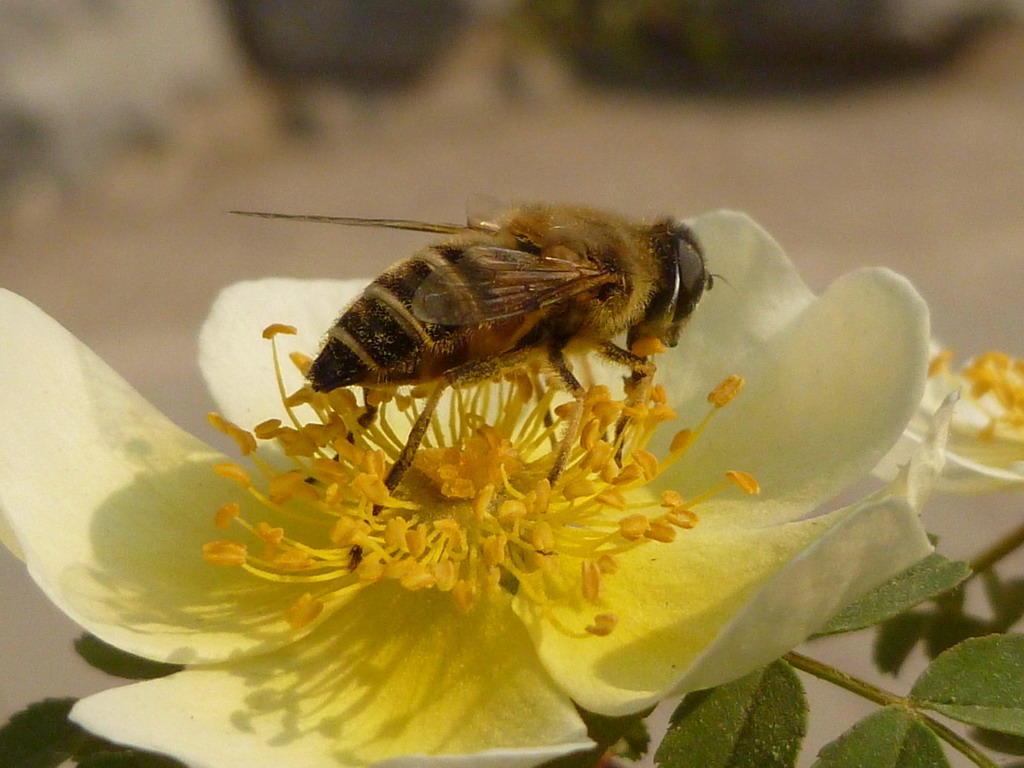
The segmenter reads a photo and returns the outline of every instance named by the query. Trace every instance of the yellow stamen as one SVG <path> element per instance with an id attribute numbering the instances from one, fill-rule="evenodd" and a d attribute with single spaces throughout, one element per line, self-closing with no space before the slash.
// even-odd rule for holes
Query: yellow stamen
<path id="1" fill-rule="evenodd" d="M 666 347 L 660 340 L 654 337 L 645 337 L 635 341 L 630 348 L 632 354 L 645 358 L 657 354 L 661 354 L 666 352 Z"/>
<path id="2" fill-rule="evenodd" d="M 581 580 L 583 597 L 588 601 L 596 604 L 600 602 L 601 592 L 601 582 L 602 572 L 598 564 L 593 561 L 585 560 L 581 564 Z"/>
<path id="3" fill-rule="evenodd" d="M 604 614 L 599 614 L 594 617 L 594 623 L 586 627 L 586 632 L 598 637 L 602 637 L 610 635 L 614 630 L 618 622 L 618 617 L 614 614 L 606 613 Z"/>
<path id="4" fill-rule="evenodd" d="M 449 593 L 456 608 L 465 613 L 506 590 L 535 605 L 553 624 L 574 637 L 607 636 L 617 627 L 617 613 L 598 613 L 588 626 L 562 624 L 557 606 L 604 605 L 606 585 L 629 560 L 620 556 L 637 547 L 686 546 L 685 531 L 699 523 L 694 508 L 734 484 L 749 494 L 757 483 L 747 473 L 731 472 L 725 481 L 689 499 L 670 489 L 653 495 L 646 486 L 677 463 L 710 423 L 712 415 L 736 396 L 743 384 L 739 376 L 724 380 L 709 397 L 712 407 L 699 424 L 677 431 L 668 455 L 660 459 L 647 448 L 658 428 L 677 419 L 663 385 L 635 386 L 617 400 L 607 386 L 590 386 L 578 402 L 541 383 L 540 373 L 526 369 L 513 371 L 506 380 L 452 390 L 430 425 L 401 483 L 391 491 L 384 483 L 422 406 L 421 393 L 370 390 L 365 401 L 377 410 L 372 420 L 365 419 L 365 407 L 349 389 L 320 393 L 308 386 L 286 392 L 274 338 L 295 329 L 274 324 L 265 331 L 272 344 L 278 389 L 287 417 L 264 420 L 249 432 L 215 415 L 210 423 L 237 443 L 259 471 L 255 475 L 233 462 L 218 464 L 213 471 L 244 489 L 251 502 L 224 504 L 214 515 L 217 528 L 237 526 L 247 541 L 211 541 L 203 550 L 208 563 L 239 566 L 257 578 L 311 588 L 281 612 L 297 630 L 315 620 L 332 598 L 385 581 L 411 591 L 434 590 Z M 552 485 L 549 475 L 569 419 L 580 414 L 579 438 L 567 447 L 565 470 Z M 270 443 L 292 463 L 286 471 L 260 457 L 259 444 Z M 633 345 L 632 353 L 647 357 L 665 351 L 659 341 L 647 339 Z M 309 370 L 310 358 L 292 352 L 289 359 L 301 373 Z M 262 512 L 257 520 L 245 519 L 254 502 Z"/>
<path id="5" fill-rule="evenodd" d="M 289 335 L 297 335 L 297 329 L 293 326 L 279 323 L 275 323 L 268 326 L 263 330 L 262 335 L 263 338 L 269 340 L 280 334 Z"/>
<path id="6" fill-rule="evenodd" d="M 737 470 L 731 470 L 726 472 L 727 478 L 744 492 L 749 495 L 755 495 L 760 493 L 760 486 L 754 477 L 748 473 Z"/>
<path id="7" fill-rule="evenodd" d="M 240 505 L 236 502 L 232 501 L 222 506 L 217 512 L 215 519 L 215 526 L 222 529 L 229 528 L 232 520 L 240 515 Z"/>
<path id="8" fill-rule="evenodd" d="M 718 408 L 723 407 L 733 400 L 741 391 L 745 383 L 742 377 L 735 375 L 731 375 L 721 382 L 708 396 L 708 402 Z"/>
<path id="9" fill-rule="evenodd" d="M 298 629 L 307 625 L 316 619 L 323 611 L 324 605 L 321 601 L 315 600 L 311 594 L 305 593 L 286 611 L 286 619 L 293 629 Z"/>
<path id="10" fill-rule="evenodd" d="M 229 566 L 241 566 L 247 562 L 247 547 L 239 542 L 221 540 L 206 543 L 203 548 L 203 555 L 206 562 L 214 565 Z"/>
<path id="11" fill-rule="evenodd" d="M 225 420 L 219 414 L 211 413 L 207 415 L 209 423 L 216 429 L 229 437 L 237 443 L 240 451 L 243 455 L 248 455 L 255 451 L 257 446 L 256 439 L 252 434 Z"/>
<path id="12" fill-rule="evenodd" d="M 252 487 L 252 480 L 250 476 L 244 469 L 234 462 L 224 462 L 213 467 L 212 471 L 219 476 L 236 482 L 244 488 L 248 488 Z"/>

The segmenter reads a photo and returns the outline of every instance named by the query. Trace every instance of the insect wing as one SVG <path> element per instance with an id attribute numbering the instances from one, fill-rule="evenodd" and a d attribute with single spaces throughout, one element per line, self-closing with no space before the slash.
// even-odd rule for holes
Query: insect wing
<path id="1" fill-rule="evenodd" d="M 411 302 L 413 314 L 422 321 L 443 325 L 471 325 L 522 316 L 589 290 L 611 279 L 607 272 L 574 258 L 563 258 L 548 254 L 539 254 L 494 246 L 470 246 L 457 259 L 440 264 L 421 282 Z"/>

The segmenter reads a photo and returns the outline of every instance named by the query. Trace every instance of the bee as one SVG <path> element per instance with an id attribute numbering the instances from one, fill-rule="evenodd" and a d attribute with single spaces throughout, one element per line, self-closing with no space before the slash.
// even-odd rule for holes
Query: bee
<path id="1" fill-rule="evenodd" d="M 713 282 L 695 234 L 683 222 L 666 217 L 646 224 L 583 206 L 535 204 L 507 208 L 493 217 L 472 217 L 463 225 L 396 220 L 238 212 L 253 216 L 404 229 L 445 236 L 384 271 L 336 318 L 307 374 L 312 389 L 323 392 L 358 385 L 368 390 L 409 385 L 434 384 L 384 485 L 393 492 L 409 468 L 444 390 L 495 378 L 522 366 L 538 366 L 577 403 L 549 476 L 552 482 L 563 472 L 580 427 L 584 389 L 566 359 L 567 354 L 593 352 L 629 370 L 635 390 L 649 383 L 655 367 L 648 357 L 633 351 L 641 339 L 653 338 L 670 347 L 677 344 L 681 329 Z M 625 333 L 625 348 L 614 341 Z M 369 404 L 363 418 L 374 418 Z"/>

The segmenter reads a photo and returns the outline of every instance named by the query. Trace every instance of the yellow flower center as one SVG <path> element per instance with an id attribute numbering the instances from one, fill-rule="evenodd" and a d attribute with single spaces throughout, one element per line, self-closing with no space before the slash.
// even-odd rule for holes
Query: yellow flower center
<path id="1" fill-rule="evenodd" d="M 573 635 L 608 635 L 618 619 L 602 601 L 602 582 L 619 570 L 618 556 L 634 547 L 670 543 L 699 522 L 695 507 L 728 488 L 757 494 L 757 483 L 750 475 L 735 470 L 695 497 L 685 498 L 675 491 L 652 492 L 649 485 L 684 456 L 717 411 L 739 394 L 743 379 L 731 376 L 709 395 L 709 412 L 699 424 L 676 432 L 667 456 L 659 459 L 646 448 L 656 430 L 676 418 L 660 385 L 633 402 L 613 399 L 607 386 L 591 386 L 584 395 L 582 428 L 563 472 L 553 485 L 548 479 L 574 402 L 555 404 L 563 394 L 537 386 L 537 376 L 520 370 L 501 380 L 452 391 L 447 406 L 439 408 L 410 468 L 392 494 L 383 482 L 420 410 L 413 395 L 373 392 L 368 400 L 378 408 L 372 421 L 349 389 L 320 394 L 307 387 L 286 395 L 275 345 L 274 358 L 279 386 L 290 424 L 273 418 L 247 431 L 212 413 L 211 424 L 234 440 L 256 468 L 255 473 L 232 461 L 216 466 L 216 473 L 239 484 L 258 504 L 246 504 L 247 510 L 264 510 L 262 520 L 233 501 L 216 512 L 215 523 L 220 528 L 241 527 L 244 537 L 207 543 L 203 553 L 210 564 L 241 567 L 261 578 L 304 585 L 309 589 L 287 610 L 287 618 L 297 629 L 316 618 L 327 603 L 379 582 L 393 581 L 410 590 L 434 589 L 449 593 L 462 612 L 502 591 L 515 593 L 546 607 L 581 598 L 594 606 L 593 622 L 584 628 L 559 627 Z M 261 443 L 272 443 L 291 465 L 289 470 L 267 460 L 270 453 L 256 450 Z M 579 571 L 570 596 L 561 574 L 566 561 Z M 269 339 L 295 329 L 273 325 L 263 333 Z M 305 374 L 310 360 L 294 354 L 291 361 Z"/>
<path id="2" fill-rule="evenodd" d="M 933 358 L 929 371 L 930 376 L 944 375 L 950 379 L 952 384 L 961 388 L 963 397 L 968 398 L 987 421 L 979 427 L 978 435 L 983 441 L 1002 440 L 1024 443 L 1024 359 L 1015 359 L 1002 352 L 990 351 L 983 353 L 966 364 L 957 376 L 949 372 L 949 363 L 952 358 L 952 351 L 945 350 Z"/>

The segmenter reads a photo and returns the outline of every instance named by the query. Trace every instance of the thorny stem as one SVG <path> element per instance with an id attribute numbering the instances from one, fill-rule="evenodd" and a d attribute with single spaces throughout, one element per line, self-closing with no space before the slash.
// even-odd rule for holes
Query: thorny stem
<path id="1" fill-rule="evenodd" d="M 940 738 L 981 768 L 998 768 L 997 764 L 971 743 L 945 725 L 917 709 L 913 699 L 899 696 L 817 660 L 795 652 L 791 652 L 782 657 L 793 667 L 846 690 L 881 706 L 899 706 L 905 708 L 910 714 L 928 727 Z"/>
<path id="2" fill-rule="evenodd" d="M 967 579 L 989 570 L 1005 557 L 1024 544 L 1024 523 L 1002 537 L 972 559 L 969 563 L 972 572 Z"/>

